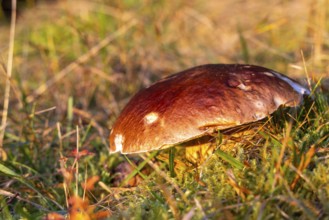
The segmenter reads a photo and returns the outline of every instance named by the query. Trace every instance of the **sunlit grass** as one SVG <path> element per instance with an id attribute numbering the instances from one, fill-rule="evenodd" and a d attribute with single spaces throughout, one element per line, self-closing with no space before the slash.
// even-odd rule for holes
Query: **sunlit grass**
<path id="1" fill-rule="evenodd" d="M 324 10 L 328 14 L 328 5 L 317 0 L 312 6 L 308 2 L 254 3 L 203 1 L 194 0 L 187 4 L 183 1 L 172 2 L 126 1 L 97 2 L 81 1 L 75 10 L 70 10 L 70 3 L 65 1 L 52 5 L 26 10 L 18 19 L 15 40 L 13 70 L 9 103 L 8 119 L 3 146 L 8 158 L 0 162 L 0 219 L 32 219 L 71 216 L 71 220 L 79 217 L 99 219 L 105 216 L 110 218 L 141 219 L 228 219 L 233 218 L 258 219 L 311 219 L 329 217 L 329 164 L 328 160 L 329 130 L 329 99 L 328 88 L 317 80 L 328 77 L 328 43 L 324 39 L 329 33 L 328 18 L 322 15 Z M 198 170 L 185 163 L 182 149 L 177 148 L 174 159 L 169 163 L 168 152 L 159 152 L 127 158 L 119 155 L 109 155 L 107 139 L 109 129 L 123 107 L 132 95 L 140 89 L 165 76 L 192 66 L 207 63 L 245 63 L 246 61 L 271 68 L 300 79 L 309 74 L 312 85 L 312 97 L 305 100 L 304 105 L 298 109 L 280 110 L 265 121 L 266 125 L 258 133 L 249 145 L 238 142 L 233 150 L 216 151 Z M 0 45 L 1 65 L 6 66 L 9 40 L 9 28 L 1 27 L 2 32 Z M 123 162 L 129 171 L 120 184 L 114 184 L 119 173 L 125 171 L 116 169 Z M 0 85 L 3 90 L 5 83 L 5 70 L 0 68 Z M 4 98 L 3 91 L 0 95 L 1 110 Z M 129 188 L 124 187 L 130 183 L 139 183 Z M 99 46 L 104 39 L 110 40 Z"/>

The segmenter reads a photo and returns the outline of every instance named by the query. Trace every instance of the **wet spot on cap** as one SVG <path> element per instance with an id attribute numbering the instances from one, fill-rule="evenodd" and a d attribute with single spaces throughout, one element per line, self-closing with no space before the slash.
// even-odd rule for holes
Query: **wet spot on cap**
<path id="1" fill-rule="evenodd" d="M 247 86 L 242 83 L 241 83 L 236 87 L 238 88 L 245 91 L 250 91 L 251 89 L 251 87 L 249 86 Z"/>
<path id="2" fill-rule="evenodd" d="M 242 113 L 241 109 L 237 107 L 236 109 L 235 107 L 235 111 L 240 114 L 241 113 Z"/>
<path id="3" fill-rule="evenodd" d="M 264 109 L 265 108 L 264 103 L 260 101 L 255 101 L 257 102 L 254 102 L 255 107 L 259 109 Z"/>
<path id="4" fill-rule="evenodd" d="M 271 77 L 275 77 L 274 76 L 272 73 L 268 72 L 263 72 L 263 74 Z"/>
<path id="5" fill-rule="evenodd" d="M 144 118 L 146 124 L 152 124 L 157 121 L 159 116 L 158 113 L 154 112 L 150 112 L 152 113 L 147 114 Z"/>

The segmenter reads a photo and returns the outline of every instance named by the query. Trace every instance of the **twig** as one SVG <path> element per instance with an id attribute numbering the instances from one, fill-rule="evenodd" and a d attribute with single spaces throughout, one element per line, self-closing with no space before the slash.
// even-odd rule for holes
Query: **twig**
<path id="1" fill-rule="evenodd" d="M 76 155 L 77 155 L 75 159 L 76 165 L 76 169 L 74 170 L 76 170 L 75 174 L 76 182 L 76 190 L 75 195 L 78 196 L 79 176 L 79 152 L 80 138 L 79 131 L 79 127 L 77 124 L 76 129 Z"/>
<path id="2" fill-rule="evenodd" d="M 108 36 L 92 48 L 86 53 L 79 57 L 78 59 L 71 63 L 63 69 L 52 78 L 47 81 L 43 84 L 32 94 L 27 97 L 27 102 L 30 103 L 34 101 L 36 97 L 40 96 L 42 94 L 46 91 L 52 86 L 64 77 L 82 64 L 86 62 L 91 58 L 98 54 L 99 51 L 115 39 L 126 32 L 126 31 L 137 23 L 135 19 L 130 22 L 116 31 L 116 32 Z"/>
<path id="3" fill-rule="evenodd" d="M 66 207 L 69 208 L 69 201 L 70 194 L 69 196 L 68 185 L 65 176 L 64 176 L 65 164 L 63 153 L 63 143 L 62 141 L 63 139 L 61 131 L 61 126 L 59 122 L 57 122 L 57 128 L 59 141 L 59 145 L 60 163 L 60 167 L 63 174 L 64 178 L 63 179 L 63 187 L 65 195 L 66 203 Z"/>
<path id="4" fill-rule="evenodd" d="M 27 203 L 32 205 L 37 208 L 44 211 L 48 212 L 51 211 L 38 204 L 28 200 L 19 196 L 19 194 L 15 193 L 15 194 L 8 191 L 6 191 L 2 189 L 0 189 L 0 195 L 6 196 L 8 197 L 15 198 L 19 200 Z"/>
<path id="5" fill-rule="evenodd" d="M 38 111 L 33 113 L 29 115 L 29 117 L 33 117 L 35 115 L 43 114 L 44 113 L 55 110 L 56 108 L 56 106 L 54 106 L 52 107 Z"/>
<path id="6" fill-rule="evenodd" d="M 16 19 L 16 0 L 12 0 L 11 21 L 10 31 L 9 50 L 8 54 L 7 71 L 6 86 L 5 84 L 4 102 L 2 115 L 2 119 L 0 131 L 0 156 L 4 161 L 6 158 L 6 154 L 3 148 L 3 141 L 6 127 L 7 123 L 7 119 L 9 106 L 10 86 L 10 81 L 12 73 L 13 60 L 14 40 L 15 35 Z"/>
<path id="7" fill-rule="evenodd" d="M 311 188 L 315 193 L 317 189 L 313 184 L 310 179 L 305 176 L 302 172 L 302 171 L 298 169 L 293 165 L 290 162 L 289 167 L 289 168 L 296 172 L 298 176 L 298 177 L 300 177 L 305 180 L 305 181 Z M 295 184 L 290 186 L 295 186 L 296 184 L 295 182 L 299 181 L 298 180 L 299 178 L 297 179 L 296 177 L 293 182 Z M 297 180 L 295 180 L 296 178 Z M 295 187 L 291 187 L 293 188 Z"/>
<path id="8" fill-rule="evenodd" d="M 310 90 L 311 92 L 312 90 L 312 89 L 310 77 L 307 69 L 304 55 L 303 50 L 301 50 L 301 54 L 304 68 L 304 72 L 305 72 L 308 85 L 308 87 Z"/>

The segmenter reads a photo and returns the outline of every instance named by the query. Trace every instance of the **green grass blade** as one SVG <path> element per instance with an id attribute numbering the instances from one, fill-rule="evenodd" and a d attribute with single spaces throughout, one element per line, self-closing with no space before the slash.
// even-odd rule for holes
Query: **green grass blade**
<path id="1" fill-rule="evenodd" d="M 156 156 L 158 152 L 156 151 L 155 151 L 150 154 L 150 155 L 147 159 L 147 160 L 142 161 L 129 175 L 124 179 L 120 185 L 121 186 L 125 185 L 128 181 L 136 175 L 138 174 L 144 179 L 148 178 L 144 175 L 144 174 L 140 172 L 145 166 L 149 160 L 150 160 Z M 130 165 L 135 166 L 131 161 L 125 154 L 124 156 L 126 160 L 127 160 Z"/>
<path id="2" fill-rule="evenodd" d="M 243 32 L 240 27 L 239 25 L 238 27 L 238 31 L 240 43 L 242 54 L 243 59 L 245 63 L 249 63 L 249 51 L 248 47 L 247 42 L 243 34 Z"/>
<path id="3" fill-rule="evenodd" d="M 0 172 L 1 172 L 8 175 L 15 177 L 20 177 L 17 173 L 12 170 L 4 165 L 0 163 Z"/>
<path id="4" fill-rule="evenodd" d="M 219 150 L 216 150 L 215 154 L 219 156 L 222 159 L 227 162 L 232 166 L 237 169 L 242 170 L 244 167 L 244 165 L 239 161 L 230 155 L 218 149 Z"/>
<path id="5" fill-rule="evenodd" d="M 8 203 L 4 197 L 0 196 L 0 219 L 4 219 L 9 220 L 13 219 L 12 214 L 11 216 L 8 206 L 7 202 Z"/>

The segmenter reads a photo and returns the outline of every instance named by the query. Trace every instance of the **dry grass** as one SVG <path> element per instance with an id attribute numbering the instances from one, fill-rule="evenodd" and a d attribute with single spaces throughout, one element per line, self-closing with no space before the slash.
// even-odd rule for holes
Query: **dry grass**
<path id="1" fill-rule="evenodd" d="M 202 1 L 198 0 L 186 1 L 87 1 L 59 1 L 54 4 L 40 4 L 19 14 L 15 38 L 10 37 L 10 25 L 0 27 L 0 65 L 6 66 L 11 53 L 10 40 L 15 39 L 10 94 L 6 97 L 5 88 L 8 83 L 7 72 L 0 68 L 0 99 L 2 114 L 8 113 L 2 148 L 7 152 L 7 159 L 0 162 L 0 218 L 9 219 L 63 218 L 67 214 L 73 219 L 103 218 L 138 219 L 222 219 L 247 218 L 260 219 L 297 218 L 304 219 L 329 218 L 328 165 L 329 126 L 328 97 L 329 54 L 328 32 L 329 28 L 329 1 Z M 189 67 L 207 63 L 248 63 L 271 68 L 297 78 L 307 85 L 305 78 L 309 76 L 313 92 L 313 99 L 307 100 L 304 106 L 296 111 L 275 114 L 270 121 L 270 125 L 259 132 L 260 140 L 253 143 L 258 148 L 246 149 L 239 143 L 232 152 L 217 152 L 202 166 L 202 176 L 199 183 L 195 181 L 195 172 L 181 163 L 180 154 L 175 159 L 176 177 L 170 178 L 168 164 L 160 160 L 164 155 L 153 154 L 129 160 L 132 171 L 127 180 L 138 174 L 143 181 L 136 187 L 128 188 L 116 187 L 112 185 L 117 165 L 127 159 L 118 155 L 109 155 L 107 137 L 109 129 L 125 104 L 136 91 L 163 77 Z M 10 107 L 6 111 L 6 99 Z M 143 169 L 148 169 L 146 176 Z"/>

